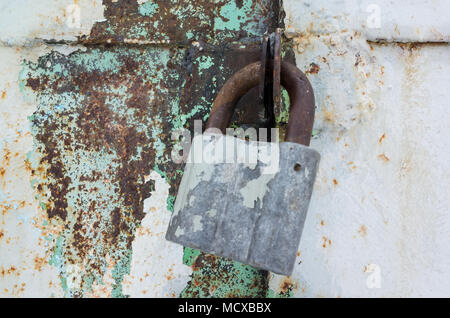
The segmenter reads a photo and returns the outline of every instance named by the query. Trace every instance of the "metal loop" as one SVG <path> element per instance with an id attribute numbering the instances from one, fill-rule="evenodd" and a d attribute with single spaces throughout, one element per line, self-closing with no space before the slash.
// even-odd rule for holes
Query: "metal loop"
<path id="1" fill-rule="evenodd" d="M 291 104 L 289 114 L 289 121 L 285 141 L 297 143 L 309 146 L 311 138 L 314 120 L 315 110 L 315 102 L 314 93 L 311 85 L 304 73 L 299 70 L 296 66 L 286 62 L 281 62 L 281 84 L 288 92 Z M 230 123 L 236 106 L 239 99 L 247 93 L 252 88 L 258 85 L 260 80 L 261 62 L 257 62 L 247 66 L 236 73 L 229 79 L 218 94 L 214 102 L 206 128 L 219 128 L 224 135 Z"/>

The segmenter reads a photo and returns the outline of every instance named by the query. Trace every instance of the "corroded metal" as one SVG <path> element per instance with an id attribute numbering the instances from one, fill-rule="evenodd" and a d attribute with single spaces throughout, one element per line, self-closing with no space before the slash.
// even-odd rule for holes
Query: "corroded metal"
<path id="1" fill-rule="evenodd" d="M 254 150 L 259 156 L 254 162 L 246 162 L 228 163 L 222 160 L 216 163 L 198 162 L 187 162 L 166 237 L 170 241 L 234 260 L 282 275 L 291 275 L 294 267 L 300 240 L 312 192 L 320 157 L 318 152 L 308 147 L 293 142 L 274 143 L 250 142 L 231 136 L 205 134 L 196 137 L 191 148 L 191 158 L 200 154 L 194 151 L 200 147 L 204 149 L 203 158 L 212 156 L 226 145 L 233 145 L 226 148 L 227 156 L 232 148 L 237 157 Z M 265 156 L 259 157 L 260 153 L 269 154 L 272 160 L 268 162 Z M 207 149 L 213 149 L 210 154 Z"/>
<path id="2" fill-rule="evenodd" d="M 272 29 L 278 25 L 277 1 L 221 1 L 213 4 L 209 1 L 114 1 L 104 0 L 106 21 L 95 24 L 90 35 L 80 37 L 76 43 L 86 45 L 87 50 L 75 52 L 67 56 L 54 52 L 42 56 L 38 62 L 25 61 L 20 77 L 21 93 L 38 106 L 30 118 L 35 148 L 28 155 L 27 164 L 33 177 L 33 187 L 40 205 L 47 215 L 37 226 L 44 228 L 51 255 L 48 260 L 58 273 L 65 296 L 82 297 L 98 295 L 98 290 L 107 290 L 100 295 L 124 297 L 123 284 L 130 271 L 131 260 L 134 256 L 133 243 L 145 217 L 144 202 L 155 190 L 153 181 L 144 177 L 156 170 L 170 186 L 167 204 L 169 210 L 173 210 L 174 197 L 183 172 L 169 160 L 172 144 L 170 133 L 180 128 L 193 129 L 193 119 L 207 119 L 216 90 L 238 69 L 260 59 L 260 40 L 265 29 Z M 236 295 L 247 296 L 263 296 L 267 291 L 267 273 L 232 264 L 219 258 L 204 258 L 195 269 L 196 281 L 206 281 L 205 277 L 212 275 L 206 262 L 234 269 L 229 272 L 226 281 L 223 273 L 215 272 L 216 296 Z M 253 109 L 263 109 L 256 101 L 257 92 L 242 99 L 235 118 L 237 122 L 262 123 L 264 115 Z M 205 296 L 199 291 L 204 287 L 190 284 L 182 294 L 188 296 Z M 45 40 L 49 45 L 65 43 L 57 40 Z M 185 255 L 192 251 L 186 248 Z"/>
<path id="3" fill-rule="evenodd" d="M 281 30 L 278 28 L 274 34 L 273 41 L 273 101 L 274 107 L 279 108 L 281 105 L 281 59 L 282 61 L 281 54 Z"/>
<path id="4" fill-rule="evenodd" d="M 278 1 L 260 0 L 222 0 L 218 1 L 202 0 L 191 1 L 181 0 L 154 0 L 144 1 L 126 0 L 120 1 L 104 0 L 107 8 L 105 12 L 106 21 L 95 25 L 90 36 L 83 40 L 87 43 L 125 43 L 136 44 L 143 43 L 148 44 L 191 45 L 192 41 L 196 41 L 218 45 L 223 45 L 229 43 L 259 43 L 260 38 L 267 28 L 273 28 L 277 26 L 280 7 Z"/>
<path id="5" fill-rule="evenodd" d="M 298 247 L 310 200 L 320 157 L 318 152 L 302 145 L 309 145 L 311 138 L 315 106 L 313 89 L 304 74 L 293 65 L 288 63 L 281 63 L 281 81 L 286 87 L 291 98 L 290 119 L 285 143 L 249 142 L 230 136 L 212 135 L 214 128 L 225 135 L 237 102 L 251 87 L 256 86 L 261 79 L 261 71 L 264 67 L 260 61 L 245 67 L 228 80 L 216 98 L 206 127 L 208 134 L 196 137 L 192 145 L 188 163 L 177 196 L 174 212 L 166 236 L 168 240 L 210 253 L 228 258 L 282 275 L 290 275 L 293 270 Z M 230 163 L 229 159 L 238 158 L 244 154 L 249 154 L 255 148 L 253 161 L 241 161 Z M 224 151 L 227 159 L 216 162 L 206 162 L 204 158 L 213 157 Z M 199 161 L 198 156 L 204 159 Z"/>
<path id="6" fill-rule="evenodd" d="M 315 111 L 315 102 L 313 90 L 310 83 L 303 72 L 293 65 L 284 61 L 281 65 L 281 83 L 287 90 L 289 94 L 291 103 L 290 110 L 290 119 L 287 130 L 286 137 L 286 141 L 293 142 L 309 146 L 311 138 Z M 237 101 L 249 91 L 253 87 L 259 84 L 262 65 L 258 62 L 249 65 L 238 72 L 230 78 L 220 91 L 214 102 L 206 128 L 218 128 L 225 134 L 233 115 Z"/>
<path id="7" fill-rule="evenodd" d="M 173 244 L 161 245 L 172 205 L 177 181 L 164 177 L 181 168 L 161 164 L 144 176 L 152 195 L 144 201 L 144 218 L 135 233 L 131 251 L 118 266 L 112 258 L 90 285 L 88 281 L 76 295 L 85 297 L 118 296 L 116 285 L 122 285 L 122 295 L 176 297 L 184 289 L 183 296 L 215 297 L 233 295 L 282 297 L 439 297 L 447 295 L 450 284 L 448 240 L 440 239 L 448 233 L 449 217 L 446 199 L 450 197 L 448 187 L 442 185 L 449 170 L 447 120 L 448 116 L 449 51 L 448 0 L 422 1 L 351 1 L 352 5 L 343 5 L 343 0 L 283 0 L 287 18 L 283 41 L 283 59 L 293 61 L 294 51 L 298 67 L 305 70 L 315 90 L 317 106 L 313 142 L 323 155 L 323 162 L 297 259 L 297 269 L 291 277 L 270 276 L 269 288 L 265 274 L 246 266 L 186 248 L 183 259 L 183 249 Z M 166 101 L 178 99 L 182 116 L 196 111 L 195 118 L 206 120 L 216 91 L 236 70 L 260 59 L 259 36 L 222 42 L 227 46 L 201 44 L 201 36 L 185 42 L 155 42 L 146 25 L 159 21 L 159 17 L 141 16 L 151 12 L 151 0 L 126 0 L 25 0 L 21 1 L 3 1 L 0 13 L 0 149 L 0 297 L 55 297 L 68 296 L 88 270 L 83 268 L 83 260 L 61 252 L 62 222 L 56 217 L 48 218 L 48 207 L 36 197 L 35 188 L 47 178 L 46 167 L 38 167 L 41 177 L 31 177 L 34 161 L 45 150 L 30 131 L 32 124 L 28 118 L 39 109 L 62 128 L 64 118 L 55 115 L 57 108 L 44 98 L 70 96 L 70 88 L 51 91 L 20 86 L 30 66 L 43 71 L 55 56 L 59 62 L 46 74 L 51 78 L 63 78 L 71 73 L 72 63 L 65 69 L 66 60 L 76 60 L 81 66 L 89 55 L 95 59 L 88 72 L 101 70 L 100 52 L 120 47 L 126 56 L 128 48 L 178 49 L 182 57 L 174 59 L 174 64 L 182 63 L 185 70 L 179 83 L 182 94 L 158 90 L 160 97 L 152 111 L 156 117 L 172 105 Z M 82 29 L 70 28 L 67 24 L 67 4 L 80 4 Z M 263 108 L 255 104 L 257 96 L 243 98 L 234 123 L 243 123 L 247 118 L 245 102 L 262 112 Z M 372 14 L 365 10 L 374 2 L 381 7 L 381 28 L 370 27 Z M 287 126 L 289 111 L 284 103 L 280 110 L 275 109 L 277 125 L 281 128 Z M 157 149 L 173 146 L 166 135 L 168 128 L 162 133 L 155 131 Z M 187 0 L 183 2 L 189 9 L 183 28 L 187 30 L 190 14 L 196 15 L 198 1 Z M 102 201 L 100 190 L 80 194 L 83 202 Z M 83 161 L 85 175 L 97 170 L 96 161 Z M 283 17 L 263 20 L 270 25 L 280 27 Z M 368 288 L 378 274 L 383 288 Z M 87 108 L 81 94 L 75 93 L 80 110 Z M 105 87 L 106 92 L 120 87 L 122 78 L 118 77 L 117 83 Z M 72 151 L 68 146 L 57 156 L 70 158 Z M 163 63 L 153 66 L 161 72 L 174 66 Z M 100 26 L 96 25 L 88 45 L 92 25 L 105 19 Z M 127 99 L 129 95 L 116 89 L 115 94 Z M 153 185 L 147 174 L 159 176 Z M 98 204 L 97 211 L 107 216 L 107 211 Z M 46 80 L 45 75 L 33 74 L 32 78 Z M 126 106 L 120 106 L 120 117 L 127 111 Z M 42 150 L 33 149 L 33 141 L 41 146 Z M 145 53 L 150 61 L 160 58 Z M 287 92 L 282 90 L 282 98 L 288 100 Z M 194 118 L 187 116 L 186 128 Z M 73 58 L 64 56 L 78 50 Z M 149 246 L 160 251 L 153 254 Z M 93 135 L 101 129 L 94 126 Z M 113 249 L 124 251 L 112 243 Z M 122 283 L 114 282 L 124 276 Z"/>

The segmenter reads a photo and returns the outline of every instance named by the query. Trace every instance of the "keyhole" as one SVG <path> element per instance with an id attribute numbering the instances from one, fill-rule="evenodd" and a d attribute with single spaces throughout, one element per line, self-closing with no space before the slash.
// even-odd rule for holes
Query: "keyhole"
<path id="1" fill-rule="evenodd" d="M 295 163 L 294 170 L 297 172 L 301 171 L 302 167 L 301 165 L 297 163 L 296 165 Z"/>

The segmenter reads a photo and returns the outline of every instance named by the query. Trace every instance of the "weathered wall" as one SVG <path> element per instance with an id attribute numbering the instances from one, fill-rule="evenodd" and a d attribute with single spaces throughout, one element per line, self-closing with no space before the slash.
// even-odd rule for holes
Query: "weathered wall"
<path id="1" fill-rule="evenodd" d="M 0 242 L 1 296 L 60 296 L 77 297 L 110 296 L 206 297 L 215 296 L 265 296 L 268 288 L 267 273 L 241 264 L 206 255 L 165 241 L 164 235 L 183 168 L 169 160 L 172 147 L 171 132 L 178 128 L 191 127 L 194 119 L 206 119 L 217 89 L 238 69 L 259 58 L 261 38 L 266 29 L 278 24 L 279 7 L 272 1 L 136 1 L 46 0 L 48 1 L 1 2 L 1 58 L 2 168 L 2 218 Z M 246 114 L 256 102 L 243 102 L 237 119 L 250 119 Z M 261 121 L 261 112 L 253 109 L 252 124 Z"/>
<path id="2" fill-rule="evenodd" d="M 294 45 L 298 66 L 307 72 L 316 92 L 317 116 L 312 146 L 322 153 L 322 162 L 293 277 L 270 276 L 253 268 L 171 244 L 163 239 L 183 168 L 169 161 L 172 144 L 169 134 L 178 127 L 192 127 L 192 120 L 206 118 L 217 89 L 235 70 L 259 58 L 259 41 L 266 27 L 278 24 L 276 1 L 249 0 L 209 1 L 80 0 L 0 1 L 0 155 L 0 297 L 9 296 L 104 296 L 122 297 L 233 296 L 309 297 L 332 296 L 446 296 L 449 292 L 450 255 L 446 245 L 450 236 L 448 209 L 449 152 L 448 135 L 449 31 L 445 1 L 408 1 L 399 8 L 391 1 L 375 1 L 381 10 L 381 28 L 369 27 L 365 1 L 311 1 L 285 0 L 286 34 Z M 243 100 L 237 119 L 245 122 L 254 104 L 254 96 Z M 260 124 L 260 112 L 249 121 Z M 80 19 L 73 18 L 78 4 Z M 382 286 L 376 285 L 379 272 Z"/>
<path id="3" fill-rule="evenodd" d="M 447 1 L 309 1 L 285 0 L 287 34 L 294 42 L 298 67 L 308 71 L 317 98 L 316 133 L 311 145 L 322 153 L 322 161 L 300 248 L 301 262 L 292 277 L 295 297 L 367 297 L 450 296 L 450 252 L 448 244 L 450 238 L 449 189 L 449 117 L 450 49 L 448 44 L 450 29 L 447 17 L 450 9 Z M 375 28 L 373 13 L 380 12 L 380 28 Z M 278 277 L 270 282 L 274 290 L 282 279 Z M 379 5 L 374 10 L 371 4 Z"/>

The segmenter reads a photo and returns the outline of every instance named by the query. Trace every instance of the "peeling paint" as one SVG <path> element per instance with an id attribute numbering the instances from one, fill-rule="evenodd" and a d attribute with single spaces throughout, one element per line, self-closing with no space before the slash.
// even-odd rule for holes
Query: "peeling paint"
<path id="1" fill-rule="evenodd" d="M 193 273 L 192 278 L 185 290 L 181 293 L 181 297 L 219 298 L 224 297 L 232 298 L 243 297 L 264 297 L 266 294 L 268 280 L 267 279 L 267 272 L 258 270 L 240 263 L 224 259 L 211 255 L 201 253 L 194 258 L 192 265 Z"/>
<path id="2" fill-rule="evenodd" d="M 145 2 L 140 4 L 138 10 L 141 15 L 146 16 L 153 16 L 157 11 L 159 7 L 159 5 L 158 4 L 153 2 L 154 1 L 147 1 Z"/>
<path id="3" fill-rule="evenodd" d="M 165 234 L 170 218 L 170 212 L 167 208 L 167 199 L 170 187 L 166 180 L 155 171 L 150 174 L 151 180 L 155 181 L 155 189 L 152 193 L 151 197 L 144 201 L 144 211 L 146 215 L 137 231 L 135 239 L 133 242 L 133 254 L 130 269 L 130 274 L 124 277 L 124 293 L 133 297 L 178 297 L 179 293 L 187 284 L 190 279 L 189 275 L 192 273 L 192 269 L 181 262 L 183 255 L 183 247 L 169 242 L 164 239 Z"/>
<path id="4" fill-rule="evenodd" d="M 447 105 L 450 62 L 447 43 L 432 44 L 426 41 L 440 40 L 440 35 L 428 33 L 427 26 L 436 23 L 435 27 L 449 30 L 442 14 L 431 19 L 429 15 L 441 2 L 415 2 L 369 1 L 380 5 L 382 17 L 402 23 L 396 32 L 395 25 L 388 23 L 380 30 L 366 28 L 365 1 L 307 1 L 285 0 L 287 35 L 292 39 L 298 67 L 305 70 L 311 70 L 309 78 L 315 91 L 317 108 L 315 126 L 316 133 L 311 146 L 320 151 L 322 159 L 300 246 L 301 254 L 300 263 L 290 278 L 299 288 L 291 290 L 294 297 L 437 297 L 448 294 L 450 276 L 445 274 L 450 265 L 448 249 L 437 237 L 448 237 L 450 220 L 448 216 L 448 186 L 448 141 L 444 134 L 449 111 Z M 368 264 L 376 264 L 380 274 L 381 288 L 373 288 L 368 282 L 375 276 L 362 270 Z M 284 277 L 275 276 L 270 279 L 270 288 L 275 294 L 283 284 Z M 382 34 L 389 43 L 374 42 L 373 34 Z M 411 35 L 416 28 L 422 28 L 427 37 Z M 408 39 L 425 43 L 398 43 Z M 416 24 L 419 19 L 428 21 L 425 26 Z M 414 8 L 414 17 L 407 15 Z M 438 131 L 440 142 L 435 142 Z M 312 62 L 321 68 L 311 67 Z"/>
<path id="5" fill-rule="evenodd" d="M 189 43 L 194 40 L 216 45 L 233 42 L 258 42 L 265 31 L 267 25 L 272 24 L 277 14 L 276 3 L 266 0 L 257 1 L 251 0 L 240 1 L 230 0 L 213 2 L 205 0 L 197 1 L 163 0 L 115 2 L 106 0 L 105 22 L 96 24 L 87 42 L 98 42 L 123 43 L 124 41 L 162 43 Z M 128 17 L 124 21 L 123 16 Z"/>
<path id="6" fill-rule="evenodd" d="M 10 295 L 42 295 L 39 286 L 50 286 L 46 291 L 51 296 L 82 297 L 139 297 L 146 296 L 177 297 L 184 288 L 183 295 L 206 297 L 205 286 L 210 286 L 208 296 L 262 296 L 267 290 L 267 273 L 244 265 L 213 257 L 185 248 L 168 245 L 160 246 L 164 225 L 172 210 L 182 172 L 180 167 L 170 162 L 170 152 L 173 146 L 169 133 L 179 128 L 192 128 L 194 119 L 206 119 L 218 88 L 238 69 L 260 58 L 260 37 L 278 13 L 272 10 L 275 1 L 237 1 L 235 13 L 230 9 L 235 1 L 201 2 L 171 1 L 78 1 L 82 10 L 90 10 L 88 14 L 82 14 L 81 29 L 66 30 L 64 11 L 71 0 L 52 5 L 50 0 L 30 4 L 25 12 L 41 12 L 50 20 L 42 25 L 39 18 L 33 17 L 25 27 L 12 35 L 4 32 L 0 40 L 3 45 L 16 47 L 8 49 L 4 61 L 15 61 L 13 70 L 4 70 L 14 78 L 1 82 L 1 95 L 9 110 L 2 113 L 1 125 L 8 128 L 1 139 L 8 140 L 2 150 L 8 162 L 13 162 L 23 178 L 18 185 L 23 196 L 12 197 L 12 171 L 6 164 L 4 174 L 10 188 L 0 191 L 2 212 L 9 229 L 0 228 L 0 244 L 39 242 L 39 248 L 32 247 L 26 261 L 17 260 L 17 264 L 27 264 L 25 269 L 7 263 L 15 261 L 14 250 L 6 253 L 5 273 L 19 274 L 24 283 L 9 285 L 14 280 L 8 279 L 2 284 Z M 235 122 L 261 123 L 260 108 L 254 93 L 241 100 Z M 39 282 L 30 280 L 35 267 L 44 272 Z M 148 250 L 155 257 L 163 257 L 166 266 L 149 258 Z M 3 12 L 20 13 L 12 3 Z M 22 240 L 10 233 L 33 233 L 31 238 L 25 234 Z M 18 111 L 16 99 L 26 110 Z M 10 142 L 17 137 L 26 144 Z M 221 22 L 214 24 L 220 12 Z M 192 262 L 193 269 L 183 264 Z"/>
<path id="7" fill-rule="evenodd" d="M 265 195 L 269 190 L 268 185 L 271 180 L 277 175 L 275 174 L 262 174 L 259 178 L 249 181 L 240 191 L 244 200 L 243 201 L 244 206 L 251 208 L 255 208 L 255 204 L 259 199 L 260 209 L 264 208 L 263 207 L 263 200 Z"/>
<path id="8" fill-rule="evenodd" d="M 1 18 L 0 21 L 0 44 L 7 46 L 31 46 L 41 44 L 45 41 L 52 41 L 75 42 L 81 37 L 89 35 L 92 28 L 95 23 L 104 20 L 104 8 L 102 4 L 102 0 L 42 0 L 38 1 L 32 0 L 23 0 L 19 2 L 7 2 L 3 1 L 0 5 Z"/>
<path id="9" fill-rule="evenodd" d="M 124 275 L 128 273 L 131 254 L 131 244 L 136 230 L 144 216 L 141 198 L 148 196 L 149 184 L 144 182 L 142 175 L 151 168 L 168 160 L 168 151 L 165 146 L 153 154 L 149 153 L 153 143 L 160 143 L 161 129 L 156 135 L 147 128 L 165 126 L 146 109 L 155 105 L 156 100 L 150 101 L 145 96 L 155 96 L 154 83 L 168 77 L 178 78 L 177 73 L 143 75 L 137 91 L 135 77 L 146 72 L 157 72 L 158 66 L 151 60 L 144 61 L 160 53 L 153 50 L 142 55 L 142 51 L 127 51 L 125 56 L 120 49 L 105 51 L 95 49 L 87 52 L 73 53 L 67 58 L 54 53 L 40 59 L 38 64 L 28 64 L 22 73 L 24 90 L 31 89 L 37 93 L 38 109 L 31 118 L 32 128 L 36 144 L 35 153 L 31 160 L 36 189 L 41 193 L 41 201 L 46 207 L 50 219 L 56 218 L 65 228 L 62 234 L 57 265 L 63 278 L 68 274 L 65 264 L 73 262 L 82 263 L 83 273 L 81 280 L 67 286 L 67 296 L 81 296 L 90 291 L 92 282 L 100 281 L 108 268 L 104 258 L 109 255 L 115 265 L 112 276 L 115 280 L 113 295 L 121 296 L 121 283 Z M 162 50 L 157 61 L 162 65 L 168 64 L 168 51 Z M 118 88 L 129 94 L 128 99 L 117 93 Z M 121 88 L 115 84 L 120 72 L 122 76 Z M 135 54 L 135 61 L 142 60 L 141 67 L 129 58 Z M 168 111 L 174 111 L 173 116 L 177 115 L 178 105 Z M 109 77 L 110 92 L 105 91 Z M 87 110 L 76 110 L 86 104 Z M 127 175 L 126 180 L 119 176 L 123 173 Z M 101 82 L 95 81 L 99 76 L 103 77 Z M 122 160 L 123 166 L 118 165 L 118 160 Z M 127 120 L 134 121 L 133 125 L 128 124 Z M 52 65 L 47 69 L 47 60 Z M 71 64 L 71 73 L 66 72 Z M 92 81 L 92 85 L 86 85 L 87 81 Z M 98 129 L 94 136 L 92 129 Z"/>
<path id="10" fill-rule="evenodd" d="M 42 297 L 62 296 L 63 294 L 57 271 L 49 264 L 50 254 L 48 250 L 49 243 L 43 236 L 58 231 L 49 227 L 45 214 L 40 208 L 29 185 L 31 181 L 31 175 L 28 162 L 27 153 L 32 148 L 33 140 L 29 127 L 27 117 L 32 114 L 37 105 L 22 98 L 17 79 L 22 67 L 21 63 L 24 58 L 35 59 L 48 49 L 40 47 L 25 50 L 10 48 L 0 47 L 0 60 L 2 64 L 0 75 L 0 91 L 6 91 L 6 97 L 0 101 L 0 124 L 3 128 L 0 133 L 0 154 L 2 162 L 0 173 L 0 263 L 1 280 L 0 297 L 30 297 L 38 295 Z"/>

